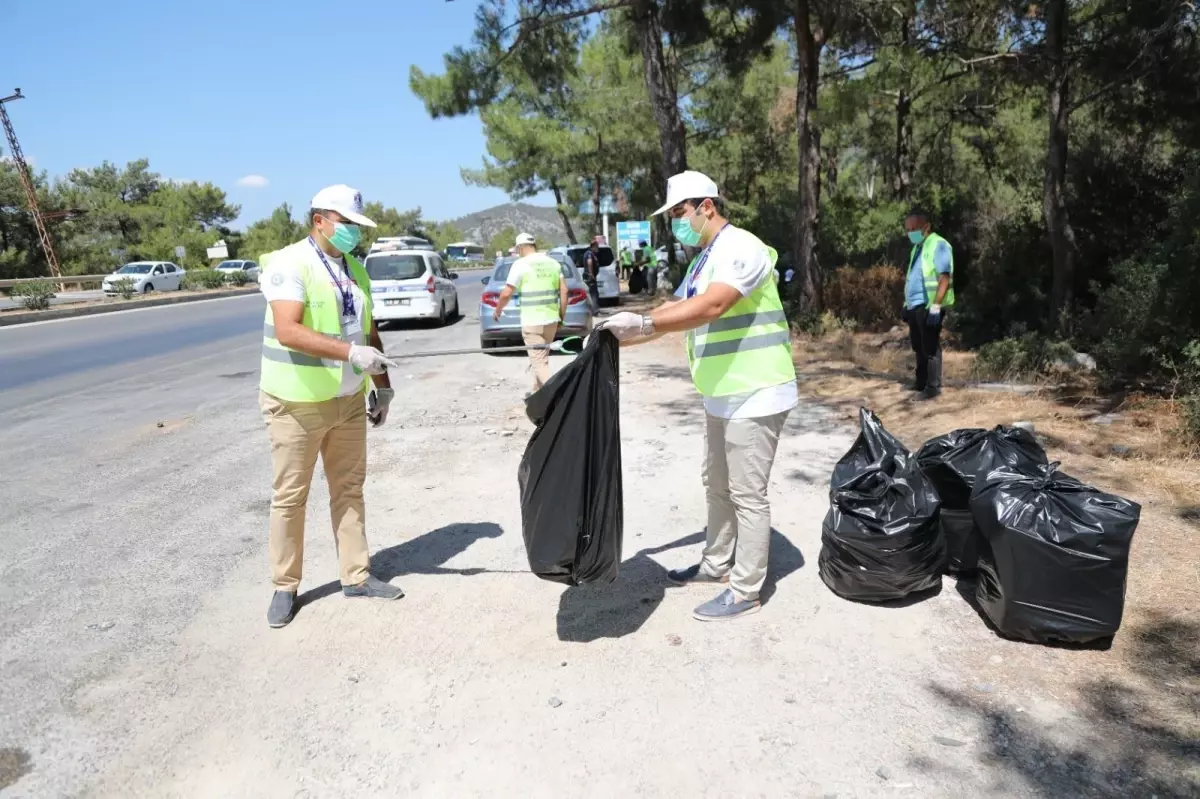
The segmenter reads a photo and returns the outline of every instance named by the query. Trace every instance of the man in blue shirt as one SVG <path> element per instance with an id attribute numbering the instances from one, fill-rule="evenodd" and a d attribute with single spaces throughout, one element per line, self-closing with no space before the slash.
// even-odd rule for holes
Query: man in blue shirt
<path id="1" fill-rule="evenodd" d="M 933 231 L 928 215 L 920 211 L 914 211 L 905 218 L 906 233 L 913 245 L 905 283 L 905 301 L 902 317 L 909 324 L 911 345 L 916 357 L 915 381 L 911 389 L 922 393 L 924 399 L 932 399 L 941 393 L 941 364 L 940 335 L 947 307 L 954 304 L 953 280 L 953 250 L 948 242 Z"/>

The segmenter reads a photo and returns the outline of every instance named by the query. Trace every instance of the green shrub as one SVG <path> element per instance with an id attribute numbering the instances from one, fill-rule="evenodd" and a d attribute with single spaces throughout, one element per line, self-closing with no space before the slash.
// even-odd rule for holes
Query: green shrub
<path id="1" fill-rule="evenodd" d="M 242 287 L 251 282 L 251 277 L 244 270 L 239 270 L 228 273 L 226 280 L 228 284 L 233 286 Z"/>
<path id="2" fill-rule="evenodd" d="M 128 300 L 133 298 L 137 293 L 134 281 L 130 278 L 126 277 L 115 281 L 111 284 L 117 293 L 124 299 Z"/>
<path id="3" fill-rule="evenodd" d="M 50 308 L 50 299 L 54 296 L 55 288 L 49 281 L 31 281 L 18 284 L 12 288 L 11 293 L 12 297 L 19 300 L 22 306 L 29 310 L 45 310 Z"/>
<path id="4" fill-rule="evenodd" d="M 191 290 L 208 289 L 217 289 L 222 287 L 227 283 L 225 274 L 215 269 L 206 269 L 188 271 L 184 278 L 183 287 Z"/>
<path id="5" fill-rule="evenodd" d="M 838 320 L 852 320 L 857 323 L 857 328 L 867 331 L 880 332 L 888 330 L 899 323 L 903 297 L 904 276 L 899 268 L 885 264 L 878 264 L 865 269 L 844 266 L 836 270 L 824 286 L 826 309 Z"/>
<path id="6" fill-rule="evenodd" d="M 1018 338 L 1008 338 L 986 344 L 979 348 L 972 368 L 976 376 L 983 379 L 1006 380 L 1035 377 L 1048 371 L 1057 362 L 1070 360 L 1075 353 L 1066 342 L 1052 340 L 1035 333 L 1030 333 Z"/>

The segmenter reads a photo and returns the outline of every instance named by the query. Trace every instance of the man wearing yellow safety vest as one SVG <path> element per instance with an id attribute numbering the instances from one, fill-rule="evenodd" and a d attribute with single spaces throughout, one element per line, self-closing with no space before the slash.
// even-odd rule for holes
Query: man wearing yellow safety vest
<path id="1" fill-rule="evenodd" d="M 537 252 L 535 238 L 524 232 L 517 237 L 516 246 L 519 257 L 510 268 L 505 286 L 500 295 L 493 316 L 497 321 L 514 294 L 519 295 L 521 324 L 524 343 L 528 346 L 546 345 L 554 341 L 561 321 L 566 313 L 567 289 L 562 273 L 562 265 L 548 256 Z M 546 349 L 531 349 L 528 354 L 534 374 L 534 391 L 539 390 L 550 378 L 549 353 Z"/>
<path id="2" fill-rule="evenodd" d="M 924 399 L 932 399 L 941 393 L 942 362 L 940 346 L 940 336 L 946 309 L 954 304 L 953 277 L 953 249 L 946 239 L 933 232 L 928 215 L 920 211 L 914 211 L 906 217 L 905 226 L 908 237 L 913 244 L 905 284 L 905 302 L 901 318 L 909 324 L 911 345 L 916 357 L 915 382 L 911 387 L 912 391 L 921 392 Z"/>
<path id="3" fill-rule="evenodd" d="M 393 396 L 386 368 L 396 366 L 382 354 L 382 343 L 372 320 L 370 281 L 362 265 L 350 253 L 361 239 L 360 227 L 376 226 L 364 215 L 361 194 L 346 185 L 325 188 L 311 200 L 311 233 L 306 239 L 262 256 L 261 290 L 268 302 L 265 318 L 259 402 L 268 427 L 273 461 L 273 492 L 269 528 L 269 554 L 275 591 L 267 613 L 270 627 L 283 627 L 293 619 L 302 571 L 306 506 L 315 464 L 320 455 L 326 475 L 343 595 L 397 600 L 403 591 L 369 574 L 369 554 L 365 533 L 363 488 L 366 472 L 366 424 L 383 425 Z"/>
<path id="4" fill-rule="evenodd" d="M 788 326 L 772 274 L 778 254 L 752 234 L 729 224 L 716 184 L 702 173 L 687 171 L 669 178 L 666 204 L 655 214 L 670 213 L 673 234 L 684 246 L 704 248 L 693 261 L 676 297 L 684 301 L 664 305 L 647 316 L 618 312 L 602 325 L 624 343 L 637 344 L 670 332 L 687 332 L 687 351 L 693 382 L 702 396 L 706 414 L 706 459 L 703 472 L 708 508 L 707 542 L 700 564 L 667 573 L 676 584 L 729 584 L 718 597 L 696 608 L 695 617 L 701 621 L 730 620 L 758 611 L 767 571 L 771 524 L 767 487 L 777 447 L 788 414 L 799 403 Z"/>

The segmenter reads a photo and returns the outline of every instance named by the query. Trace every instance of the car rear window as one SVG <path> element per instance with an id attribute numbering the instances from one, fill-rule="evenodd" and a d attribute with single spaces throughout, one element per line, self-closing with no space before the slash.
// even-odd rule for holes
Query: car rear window
<path id="1" fill-rule="evenodd" d="M 408 254 L 403 255 L 378 254 L 367 256 L 365 268 L 371 280 L 402 280 L 415 279 L 424 276 L 426 269 L 426 264 L 423 256 Z"/>
<path id="2" fill-rule="evenodd" d="M 600 268 L 611 266 L 614 262 L 614 257 L 612 249 L 606 245 L 598 248 L 597 254 Z M 584 254 L 588 248 L 577 248 L 568 251 L 571 258 L 577 268 L 583 271 L 584 265 Z"/>

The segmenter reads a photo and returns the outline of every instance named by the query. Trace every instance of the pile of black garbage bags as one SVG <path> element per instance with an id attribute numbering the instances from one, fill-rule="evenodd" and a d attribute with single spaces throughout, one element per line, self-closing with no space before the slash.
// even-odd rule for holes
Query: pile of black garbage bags
<path id="1" fill-rule="evenodd" d="M 860 412 L 861 435 L 834 468 L 819 560 L 820 577 L 833 592 L 849 600 L 878 603 L 917 598 L 940 587 L 943 572 L 974 579 L 977 608 L 1003 636 L 1042 643 L 1085 643 L 1113 637 L 1121 623 L 1130 545 L 1140 517 L 1140 505 L 1089 486 L 1059 470 L 1029 431 L 1011 427 L 957 430 L 926 442 L 915 455 L 885 430 L 877 417 L 865 408 Z"/>

